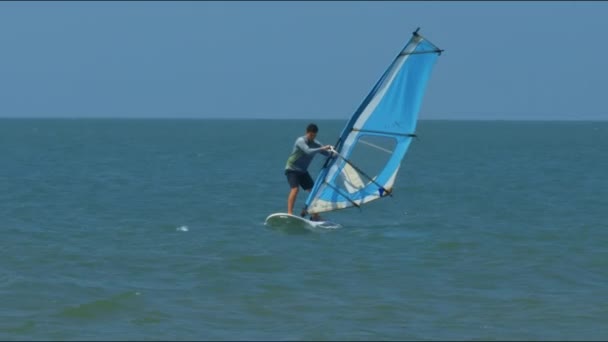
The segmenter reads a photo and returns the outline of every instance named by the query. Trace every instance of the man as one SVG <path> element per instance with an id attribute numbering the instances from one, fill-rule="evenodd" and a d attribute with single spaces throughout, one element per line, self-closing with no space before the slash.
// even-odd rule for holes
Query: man
<path id="1" fill-rule="evenodd" d="M 322 146 L 319 142 L 315 140 L 318 130 L 317 124 L 312 123 L 307 126 L 305 135 L 297 138 L 294 144 L 293 150 L 287 160 L 285 172 L 290 188 L 288 199 L 288 214 L 293 215 L 293 209 L 300 185 L 306 192 L 312 189 L 314 182 L 307 170 L 308 167 L 316 153 L 321 153 L 325 155 L 330 155 L 331 145 Z M 319 214 L 313 214 L 310 220 L 320 220 Z M 302 216 L 305 216 L 303 211 Z"/>

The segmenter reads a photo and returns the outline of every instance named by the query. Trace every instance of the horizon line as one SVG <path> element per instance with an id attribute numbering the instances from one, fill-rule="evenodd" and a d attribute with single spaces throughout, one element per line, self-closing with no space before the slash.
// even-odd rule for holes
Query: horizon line
<path id="1" fill-rule="evenodd" d="M 139 117 L 135 116 L 123 117 L 101 116 L 82 117 L 68 116 L 27 116 L 23 117 L 13 116 L 0 116 L 0 120 L 42 120 L 46 119 L 53 120 L 280 120 L 284 121 L 295 120 L 337 121 L 346 121 L 350 118 L 321 118 L 315 117 L 303 118 L 286 118 L 258 117 L 254 118 L 250 117 L 191 117 L 187 116 L 169 117 Z M 608 121 L 608 118 L 468 118 L 419 118 L 418 121 L 508 121 L 539 121 L 546 122 L 550 121 L 571 122 L 597 122 Z"/>

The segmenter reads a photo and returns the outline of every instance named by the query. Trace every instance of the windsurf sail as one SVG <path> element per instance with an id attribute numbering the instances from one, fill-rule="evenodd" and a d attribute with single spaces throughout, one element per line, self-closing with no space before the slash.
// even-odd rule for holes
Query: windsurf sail
<path id="1" fill-rule="evenodd" d="M 392 194 L 392 188 L 403 159 L 415 134 L 416 125 L 423 95 L 432 69 L 442 51 L 419 34 L 417 29 L 409 41 L 396 57 L 346 124 L 335 146 L 335 155 L 327 158 L 305 203 L 304 211 L 311 214 L 331 211 L 351 207 L 359 207 L 363 204 Z"/>

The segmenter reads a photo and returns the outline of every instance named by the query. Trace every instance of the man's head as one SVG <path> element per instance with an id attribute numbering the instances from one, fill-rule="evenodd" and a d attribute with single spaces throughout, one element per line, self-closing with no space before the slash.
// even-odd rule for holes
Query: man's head
<path id="1" fill-rule="evenodd" d="M 306 136 L 308 140 L 314 140 L 316 137 L 318 130 L 317 124 L 311 123 L 307 126 L 306 131 Z"/>

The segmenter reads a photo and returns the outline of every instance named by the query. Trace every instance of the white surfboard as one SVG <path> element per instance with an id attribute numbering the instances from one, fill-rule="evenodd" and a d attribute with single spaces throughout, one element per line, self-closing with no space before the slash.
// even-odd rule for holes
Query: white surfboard
<path id="1" fill-rule="evenodd" d="M 269 227 L 282 230 L 295 232 L 299 231 L 303 232 L 312 231 L 323 229 L 335 229 L 343 227 L 336 223 L 329 221 L 312 221 L 302 217 L 285 213 L 275 213 L 268 216 L 265 221 L 265 225 Z"/>

